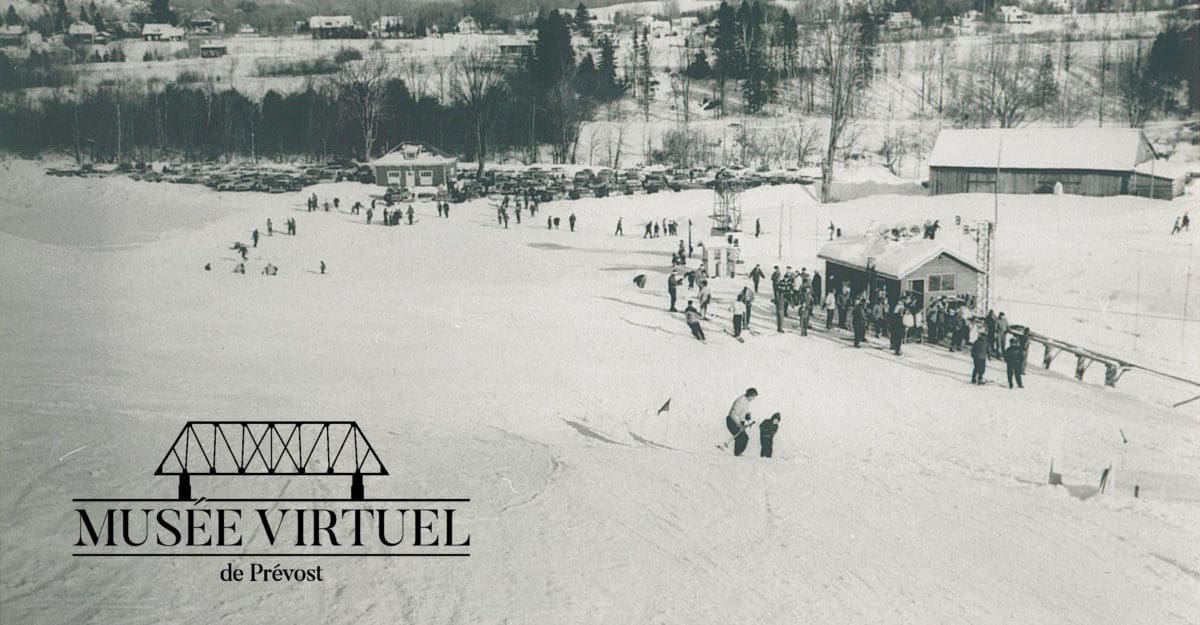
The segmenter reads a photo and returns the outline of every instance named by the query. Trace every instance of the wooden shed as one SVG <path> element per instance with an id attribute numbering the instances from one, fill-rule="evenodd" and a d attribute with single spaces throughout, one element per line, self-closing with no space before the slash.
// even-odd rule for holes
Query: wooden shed
<path id="1" fill-rule="evenodd" d="M 862 293 L 870 287 L 870 293 L 877 295 L 881 290 L 885 291 L 889 302 L 895 302 L 903 295 L 915 295 L 919 307 L 938 298 L 974 301 L 978 293 L 978 278 L 983 272 L 972 256 L 947 241 L 912 237 L 895 239 L 885 235 L 869 237 L 848 237 L 823 245 L 817 257 L 825 261 L 825 287 L 831 291 L 838 291 L 848 283 L 852 295 Z"/>
<path id="2" fill-rule="evenodd" d="M 455 179 L 457 163 L 456 159 L 427 144 L 421 143 L 406 143 L 370 163 L 375 173 L 376 184 L 411 189 L 417 187 L 430 187 L 450 189 Z"/>
<path id="3" fill-rule="evenodd" d="M 1024 128 L 1004 129 L 943 130 L 939 134 L 929 160 L 931 194 L 970 193 L 1061 193 L 1092 196 L 1110 196 L 1135 193 L 1141 182 L 1135 175 L 1157 160 L 1157 154 L 1141 130 L 1124 128 Z M 1161 192 L 1156 192 L 1153 196 L 1171 199 Z"/>

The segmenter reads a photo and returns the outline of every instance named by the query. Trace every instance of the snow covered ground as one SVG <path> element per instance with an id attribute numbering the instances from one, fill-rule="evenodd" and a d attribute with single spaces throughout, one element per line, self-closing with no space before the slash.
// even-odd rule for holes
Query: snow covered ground
<path id="1" fill-rule="evenodd" d="M 1200 617 L 1200 401 L 1176 410 L 1168 405 L 1196 392 L 1132 372 L 1113 390 L 1031 364 L 1025 391 L 967 385 L 969 366 L 962 356 L 913 345 L 898 359 L 880 346 L 854 351 L 840 335 L 775 335 L 762 294 L 745 345 L 722 333 L 726 305 L 743 280 L 718 280 L 708 343 L 698 343 L 666 308 L 665 277 L 676 238 L 642 240 L 638 226 L 645 219 L 693 219 L 698 239 L 712 203 L 699 191 L 548 204 L 533 221 L 502 230 L 486 201 L 454 206 L 448 221 L 420 203 L 415 226 L 379 227 L 344 213 L 305 213 L 306 193 L 364 201 L 372 188 L 343 182 L 285 195 L 220 194 L 200 187 L 101 179 L 48 179 L 36 163 L 10 161 L 0 166 L 0 612 L 12 623 L 683 623 L 760 622 L 1185 624 Z M 393 496 L 470 496 L 462 521 L 472 536 L 472 558 L 408 562 L 329 560 L 324 584 L 248 586 L 218 582 L 218 562 L 70 558 L 76 526 L 71 497 L 170 496 L 174 483 L 151 473 L 186 419 L 356 419 L 393 473 L 366 486 Z M 1183 202 L 1008 195 L 1001 198 L 998 289 L 1012 318 L 1052 334 L 1196 377 L 1200 280 L 1187 271 L 1199 233 L 1166 235 Z M 830 219 L 850 233 L 898 220 L 991 216 L 991 197 L 872 195 L 828 206 L 817 206 L 802 186 L 752 190 L 743 200 L 748 222 L 761 218 L 766 234 L 742 239 L 749 263 L 808 265 Z M 759 388 L 755 417 L 784 414 L 774 460 L 718 454 L 727 407 L 748 385 Z M 230 243 L 291 217 L 298 221 L 298 236 L 265 236 L 251 252 L 247 275 L 236 275 Z M 343 496 L 344 484 L 276 477 L 261 483 L 286 497 Z M 203 495 L 237 492 L 247 479 L 208 478 L 193 485 Z M 1137 294 L 1141 314 L 1180 318 L 1186 292 L 1190 322 L 1140 318 L 1136 344 L 1130 335 Z M 1111 464 L 1115 477 L 1106 495 L 1096 494 L 1100 472 Z M 1051 458 L 1067 485 L 1046 486 Z M 544 216 L 563 217 L 562 230 L 547 231 Z M 275 278 L 258 274 L 267 261 L 281 267 Z M 575 234 L 564 223 L 572 211 L 581 220 Z M 642 291 L 630 281 L 639 272 L 650 278 Z M 628 236 L 611 236 L 619 216 Z"/>

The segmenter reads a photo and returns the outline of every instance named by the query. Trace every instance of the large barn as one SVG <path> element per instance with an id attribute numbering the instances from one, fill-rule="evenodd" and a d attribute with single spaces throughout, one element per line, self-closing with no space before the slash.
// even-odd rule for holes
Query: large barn
<path id="1" fill-rule="evenodd" d="M 978 279 L 983 271 L 972 257 L 948 241 L 911 237 L 894 238 L 883 235 L 868 237 L 849 237 L 825 244 L 819 251 L 818 258 L 825 261 L 825 284 L 827 290 L 836 291 L 849 284 L 851 294 L 863 293 L 869 286 L 873 295 L 885 290 L 889 302 L 895 302 L 902 296 L 915 296 L 919 308 L 938 299 L 966 301 L 972 305 L 978 293 Z"/>
<path id="2" fill-rule="evenodd" d="M 957 193 L 1061 193 L 1091 196 L 1113 196 L 1124 193 L 1169 200 L 1183 192 L 1183 180 L 1169 167 L 1156 168 L 1157 154 L 1141 130 L 1124 128 L 1023 128 L 1019 129 L 957 129 L 940 131 L 929 161 L 929 188 L 933 195 Z"/>

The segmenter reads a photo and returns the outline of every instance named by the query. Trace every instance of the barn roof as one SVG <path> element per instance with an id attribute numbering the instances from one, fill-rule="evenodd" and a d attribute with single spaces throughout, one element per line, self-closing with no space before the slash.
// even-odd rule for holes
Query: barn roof
<path id="1" fill-rule="evenodd" d="M 1137 165 L 1143 142 L 1149 148 L 1149 143 L 1140 129 L 1116 128 L 1022 128 L 1018 129 L 949 129 L 940 131 L 929 159 L 930 167 L 996 168 L 998 159 L 1000 169 L 1066 169 L 1128 172 Z"/>
<path id="2" fill-rule="evenodd" d="M 877 274 L 895 279 L 901 279 L 944 254 L 978 272 L 983 272 L 975 260 L 948 242 L 928 239 L 904 238 L 897 241 L 886 237 L 848 237 L 824 245 L 817 254 L 819 258 L 853 268 L 867 271 L 868 259 L 874 259 L 874 267 Z"/>

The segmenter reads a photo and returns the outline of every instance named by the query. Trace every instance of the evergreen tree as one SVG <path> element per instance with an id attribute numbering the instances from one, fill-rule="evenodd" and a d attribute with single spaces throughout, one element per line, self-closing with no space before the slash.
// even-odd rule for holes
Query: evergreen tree
<path id="1" fill-rule="evenodd" d="M 1050 53 L 1046 53 L 1039 68 L 1036 84 L 1036 101 L 1038 106 L 1044 108 L 1052 107 L 1056 103 L 1059 93 L 1059 88 L 1055 76 L 1055 70 L 1053 60 Z"/>
<path id="2" fill-rule="evenodd" d="M 575 74 L 575 88 L 577 93 L 582 97 L 593 100 L 600 99 L 601 93 L 600 85 L 598 79 L 599 73 L 594 63 L 592 55 L 588 52 L 580 62 Z"/>
<path id="3" fill-rule="evenodd" d="M 65 32 L 69 24 L 70 19 L 65 0 L 57 0 L 54 12 L 54 32 Z"/>
<path id="4" fill-rule="evenodd" d="M 600 53 L 599 64 L 597 68 L 598 98 L 605 101 L 613 99 L 619 96 L 620 90 L 616 77 L 616 67 L 615 58 L 616 52 L 615 45 L 609 37 L 603 35 L 599 42 Z"/>
<path id="5" fill-rule="evenodd" d="M 149 21 L 152 23 L 159 23 L 176 24 L 176 18 L 175 12 L 170 8 L 169 0 L 150 0 L 149 9 Z"/>
<path id="6" fill-rule="evenodd" d="M 643 110 L 644 120 L 649 121 L 649 111 L 654 95 L 653 77 L 649 39 L 649 28 L 647 27 L 643 30 L 641 43 L 637 51 L 637 80 L 639 84 L 639 102 Z"/>
<path id="7" fill-rule="evenodd" d="M 4 24 L 10 26 L 20 25 L 22 23 L 20 18 L 11 4 L 10 3 L 4 20 Z"/>
<path id="8" fill-rule="evenodd" d="M 591 38 L 592 33 L 591 17 L 586 6 L 582 2 L 577 5 L 574 17 L 574 26 L 577 32 L 582 36 Z"/>
<path id="9" fill-rule="evenodd" d="M 559 11 L 553 10 L 546 14 L 540 14 L 535 23 L 537 32 L 533 55 L 530 58 L 528 66 L 536 84 L 547 90 L 559 84 L 575 68 L 574 51 L 571 45 L 571 35 L 567 20 Z"/>
<path id="10" fill-rule="evenodd" d="M 738 25 L 735 10 L 724 0 L 723 0 L 717 11 L 717 31 L 714 43 L 714 50 L 716 62 L 717 86 L 721 113 L 725 114 L 725 94 L 726 84 L 728 80 L 737 78 L 741 72 L 741 57 L 738 46 Z"/>
<path id="11" fill-rule="evenodd" d="M 691 79 L 705 79 L 711 76 L 713 71 L 707 60 L 707 55 L 702 48 L 691 61 L 685 71 Z"/>

